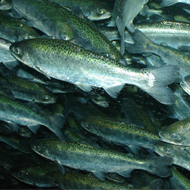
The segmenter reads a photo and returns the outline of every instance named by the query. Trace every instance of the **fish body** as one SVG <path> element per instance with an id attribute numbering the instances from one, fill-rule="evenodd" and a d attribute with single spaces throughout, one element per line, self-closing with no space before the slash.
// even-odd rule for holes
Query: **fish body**
<path id="1" fill-rule="evenodd" d="M 190 137 L 189 139 L 190 133 L 190 119 L 188 118 L 180 121 L 178 121 L 162 129 L 159 133 L 160 136 L 162 141 L 173 144 L 178 145 L 186 146 L 190 146 Z"/>
<path id="2" fill-rule="evenodd" d="M 85 118 L 81 121 L 81 126 L 83 127 L 90 132 L 95 134 L 101 137 L 106 139 L 106 140 L 120 144 L 127 145 L 134 145 L 147 148 L 154 149 L 154 144 L 159 141 L 159 136 L 144 129 L 135 126 L 131 124 L 129 124 L 107 117 L 96 116 L 93 116 Z"/>
<path id="3" fill-rule="evenodd" d="M 182 82 L 180 82 L 180 84 L 183 89 L 186 93 L 190 95 L 190 75 L 185 76 L 182 80 Z"/>
<path id="4" fill-rule="evenodd" d="M 170 47 L 157 44 L 153 42 L 144 35 L 141 31 L 138 30 L 137 29 L 133 35 L 134 44 L 127 44 L 126 46 L 127 50 L 131 53 L 153 53 L 159 55 L 164 62 L 169 65 L 178 65 L 180 69 L 180 75 L 184 77 L 184 76 L 189 75 L 190 71 L 190 56 L 185 55 L 184 53 L 180 51 Z"/>
<path id="5" fill-rule="evenodd" d="M 188 170 L 190 170 L 190 159 L 189 161 L 190 153 L 190 147 L 188 146 L 178 146 L 171 144 L 163 142 L 160 142 L 155 145 L 155 152 L 160 155 L 163 156 L 168 156 L 173 158 L 173 164 L 175 164 L 184 168 Z"/>
<path id="6" fill-rule="evenodd" d="M 110 41 L 101 33 L 96 29 L 95 24 L 86 18 L 82 18 L 77 16 L 67 9 L 62 7 L 56 3 L 51 2 L 42 0 L 14 0 L 13 3 L 13 7 L 25 18 L 29 21 L 32 26 L 37 28 L 42 31 L 47 35 L 52 36 L 56 39 L 71 40 L 75 43 L 83 47 L 102 54 L 107 56 L 118 61 L 121 60 L 121 63 L 125 64 L 126 63 L 120 53 Z"/>
<path id="7" fill-rule="evenodd" d="M 6 13 L 2 12 L 0 12 L 0 38 L 2 38 L 11 42 L 22 41 L 20 40 L 29 39 L 35 38 L 41 36 L 32 28 L 31 28 L 24 23 L 22 23 L 19 19 L 11 17 L 11 16 Z"/>
<path id="8" fill-rule="evenodd" d="M 156 68 L 144 69 L 136 69 L 129 67 L 125 67 L 121 64 L 105 57 L 82 48 L 67 41 L 52 39 L 32 39 L 12 44 L 10 48 L 12 53 L 18 60 L 40 72 L 49 78 L 51 77 L 60 80 L 72 83 L 76 85 L 83 90 L 87 92 L 91 91 L 92 86 L 101 87 L 112 97 L 116 98 L 119 91 L 123 88 L 124 84 L 132 84 L 137 86 L 155 98 L 162 103 L 167 104 L 173 104 L 173 94 L 167 85 L 173 82 L 178 72 L 178 66 L 165 66 Z"/>
<path id="9" fill-rule="evenodd" d="M 101 176 L 101 173 L 111 172 L 115 172 L 119 174 L 124 174 L 127 170 L 140 169 L 146 170 L 157 175 L 162 176 L 166 176 L 170 175 L 170 171 L 165 167 L 169 164 L 170 165 L 173 159 L 166 157 L 162 157 L 151 161 L 149 160 L 145 160 L 134 158 L 132 158 L 126 154 L 120 152 L 114 151 L 108 149 L 96 148 L 85 144 L 73 143 L 66 143 L 61 141 L 48 139 L 36 141 L 31 145 L 34 151 L 40 155 L 53 161 L 56 161 L 61 164 L 72 168 L 84 170 L 92 172 L 97 176 Z"/>
<path id="10" fill-rule="evenodd" d="M 88 1 L 90 0 L 49 0 L 49 1 L 57 3 L 64 7 L 67 7 L 71 9 L 77 7 L 81 10 L 85 17 L 86 17 L 91 20 L 95 21 L 100 20 L 107 19 L 111 17 L 111 11 L 109 7 L 104 4 L 100 1 L 92 0 Z"/>
<path id="11" fill-rule="evenodd" d="M 134 18 L 137 16 L 142 9 L 144 5 L 145 4 L 149 1 L 147 0 L 116 0 L 114 6 L 114 12 L 116 21 L 116 25 L 120 34 L 121 38 L 121 54 L 123 55 L 125 50 L 124 43 L 124 32 L 126 26 L 130 32 L 134 32 L 135 31 L 133 23 Z"/>
<path id="12" fill-rule="evenodd" d="M 184 175 L 180 172 L 179 172 L 175 166 L 174 166 L 171 168 L 172 172 L 172 178 L 171 176 L 169 180 L 171 184 L 171 187 L 174 189 L 181 189 L 186 190 L 190 189 L 190 180 Z"/>
<path id="13" fill-rule="evenodd" d="M 54 183 L 49 179 L 49 175 L 52 173 L 57 171 L 57 169 L 54 165 L 50 164 L 48 165 L 44 165 L 40 166 L 32 165 L 13 168 L 11 171 L 11 175 L 12 175 L 19 180 L 25 183 L 39 187 L 55 187 Z"/>
<path id="14" fill-rule="evenodd" d="M 135 24 L 135 28 L 139 30 L 143 33 L 151 40 L 155 43 L 160 44 L 164 43 L 171 47 L 176 49 L 181 46 L 186 45 L 184 46 L 188 46 L 190 45 L 189 40 L 190 42 L 190 25 L 189 23 L 179 22 L 169 21 L 165 20 L 165 21 L 151 23 L 147 23 Z M 116 29 L 112 29 L 104 27 L 98 27 L 99 30 L 111 41 L 120 39 L 118 32 Z M 130 35 L 127 30 L 125 30 L 124 35 L 124 41 L 127 43 L 133 43 L 133 41 Z"/>
<path id="15" fill-rule="evenodd" d="M 37 125 L 43 125 L 50 129 L 53 132 L 61 139 L 63 140 L 60 130 L 63 126 L 62 126 L 64 122 L 64 117 L 61 115 L 60 114 L 52 116 L 44 116 L 38 113 L 19 101 L 13 100 L 12 99 L 2 95 L 0 95 L 0 120 L 17 124 L 22 125 L 26 125 L 31 131 L 36 132 L 36 130 L 40 127 Z"/>
<path id="16" fill-rule="evenodd" d="M 22 17 L 26 18 L 29 24 L 45 33 L 47 35 L 52 36 L 55 38 L 69 40 L 76 36 L 75 35 L 72 29 L 67 22 L 65 18 L 60 15 L 59 11 L 62 7 L 55 3 L 47 2 L 49 1 L 33 0 L 14 0 L 12 1 L 13 7 Z"/>
<path id="17" fill-rule="evenodd" d="M 164 7 L 170 6 L 175 4 L 178 3 L 184 3 L 190 5 L 190 0 L 162 0 L 161 4 L 160 5 Z"/>
<path id="18" fill-rule="evenodd" d="M 35 102 L 48 104 L 49 103 L 55 103 L 56 101 L 56 99 L 54 95 L 46 88 L 41 84 L 32 82 L 27 80 L 12 76 L 13 77 L 6 77 L 7 80 L 9 85 L 7 87 L 12 93 L 15 98 L 20 99 L 27 101 L 30 101 Z"/>
<path id="19" fill-rule="evenodd" d="M 66 172 L 64 176 L 57 172 L 56 171 L 53 175 L 52 180 L 55 184 L 57 186 L 62 189 L 100 189 L 105 190 L 116 189 L 124 189 L 128 190 L 129 189 L 134 189 L 126 184 L 121 184 L 108 181 L 101 181 L 91 174 L 85 174 L 73 172 Z"/>

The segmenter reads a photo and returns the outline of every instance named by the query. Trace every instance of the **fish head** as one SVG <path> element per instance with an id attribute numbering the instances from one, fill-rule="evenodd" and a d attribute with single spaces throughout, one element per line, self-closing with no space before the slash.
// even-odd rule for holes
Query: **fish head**
<path id="1" fill-rule="evenodd" d="M 35 60 L 35 56 L 31 56 L 33 53 L 33 51 L 28 42 L 29 41 L 31 40 L 23 40 L 23 41 L 12 43 L 12 45 L 10 47 L 11 54 L 18 60 L 32 68 L 34 67 Z"/>
<path id="2" fill-rule="evenodd" d="M 68 22 L 62 22 L 64 23 L 59 23 L 56 28 L 55 33 L 55 35 L 54 35 L 56 39 L 60 39 L 64 40 L 68 41 L 66 40 L 71 40 L 76 37 L 76 34 L 72 27 L 70 26 Z"/>
<path id="3" fill-rule="evenodd" d="M 97 134 L 96 127 L 94 125 L 91 117 L 87 117 L 82 119 L 81 118 L 80 124 L 84 129 L 94 134 Z"/>
<path id="4" fill-rule="evenodd" d="M 111 17 L 112 16 L 111 11 L 108 6 L 105 5 L 101 3 L 96 2 L 98 3 L 94 3 L 96 4 L 92 6 L 90 6 L 85 10 L 83 10 L 84 15 L 89 19 L 92 20 L 97 20 L 95 21 L 107 19 Z"/>
<path id="5" fill-rule="evenodd" d="M 155 144 L 155 150 L 154 151 L 158 154 L 162 156 L 174 157 L 173 156 L 174 152 L 173 151 L 173 146 L 175 146 L 167 143 L 161 142 L 159 142 Z"/>
<path id="6" fill-rule="evenodd" d="M 32 39 L 36 38 L 40 36 L 35 30 L 26 25 L 21 23 L 20 26 L 20 31 L 17 31 L 15 35 L 16 35 L 17 41 L 20 41 L 28 39 Z"/>
<path id="7" fill-rule="evenodd" d="M 190 132 L 190 120 L 188 119 L 184 119 L 186 120 L 183 120 L 176 122 L 171 125 L 166 127 L 159 132 L 159 136 L 160 136 L 162 141 L 173 144 L 177 145 L 190 146 L 190 138 L 189 140 Z"/>

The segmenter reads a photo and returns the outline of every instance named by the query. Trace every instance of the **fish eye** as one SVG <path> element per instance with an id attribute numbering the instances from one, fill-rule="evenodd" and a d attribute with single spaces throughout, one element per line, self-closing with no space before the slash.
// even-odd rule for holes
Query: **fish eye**
<path id="1" fill-rule="evenodd" d="M 20 48 L 16 47 L 14 47 L 14 51 L 17 55 L 21 55 L 22 52 Z"/>
<path id="2" fill-rule="evenodd" d="M 68 40 L 68 36 L 66 35 L 61 34 L 61 38 L 64 40 Z"/>
<path id="3" fill-rule="evenodd" d="M 179 134 L 173 133 L 171 135 L 172 140 L 173 139 L 175 139 L 180 140 L 181 138 L 181 136 Z"/>
<path id="4" fill-rule="evenodd" d="M 49 98 L 48 95 L 45 95 L 44 98 L 46 100 L 50 99 Z"/>
<path id="5" fill-rule="evenodd" d="M 164 149 L 165 153 L 170 154 L 170 149 L 166 147 L 164 147 L 163 151 Z"/>
<path id="6" fill-rule="evenodd" d="M 33 37 L 34 36 L 30 35 L 29 34 L 28 39 L 33 39 Z"/>
<path id="7" fill-rule="evenodd" d="M 99 14 L 103 14 L 104 12 L 104 10 L 102 9 L 98 9 L 97 12 Z"/>
<path id="8" fill-rule="evenodd" d="M 172 138 L 176 138 L 178 136 L 174 133 L 172 133 L 171 136 Z"/>

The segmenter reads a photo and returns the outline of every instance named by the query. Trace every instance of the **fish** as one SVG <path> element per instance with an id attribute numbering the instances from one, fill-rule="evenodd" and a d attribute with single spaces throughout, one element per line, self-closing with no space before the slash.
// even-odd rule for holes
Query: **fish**
<path id="1" fill-rule="evenodd" d="M 96 116 L 93 116 L 82 119 L 80 123 L 82 127 L 88 131 L 101 137 L 111 142 L 124 145 L 133 145 L 147 148 L 154 149 L 154 144 L 158 142 L 159 140 L 159 136 L 146 130 L 129 123 L 125 123 L 112 118 L 106 117 Z"/>
<path id="2" fill-rule="evenodd" d="M 117 27 L 121 37 L 121 54 L 123 55 L 125 51 L 124 38 L 124 32 L 126 26 L 130 32 L 134 32 L 135 31 L 133 23 L 134 18 L 137 16 L 144 6 L 148 1 L 149 0 L 116 0 L 114 6 L 114 13 Z"/>
<path id="3" fill-rule="evenodd" d="M 39 165 L 34 165 L 30 164 L 32 165 L 28 165 L 20 167 L 16 167 L 11 170 L 11 175 L 18 179 L 18 180 L 23 182 L 34 186 L 47 188 L 50 187 L 55 187 L 55 184 L 50 180 L 49 175 L 52 173 L 57 171 L 57 169 L 54 164 L 43 165 L 37 166 Z"/>
<path id="4" fill-rule="evenodd" d="M 56 39 L 60 39 L 70 41 L 92 51 L 108 56 L 110 58 L 118 60 L 116 61 L 121 61 L 122 64 L 126 64 L 126 62 L 123 58 L 120 53 L 112 43 L 101 33 L 96 28 L 94 23 L 86 18 L 82 18 L 73 13 L 66 8 L 61 7 L 59 4 L 47 1 L 41 0 L 13 0 L 13 7 L 25 18 L 30 22 L 30 25 L 40 30 L 49 36 L 53 36 Z"/>
<path id="5" fill-rule="evenodd" d="M 54 183 L 57 186 L 62 189 L 100 189 L 105 190 L 116 189 L 134 189 L 129 183 L 129 185 L 125 183 L 125 184 L 116 183 L 106 180 L 107 181 L 102 181 L 98 179 L 91 174 L 85 174 L 74 172 L 67 171 L 64 176 L 62 175 L 58 172 L 54 172 L 52 177 L 51 179 Z"/>
<path id="6" fill-rule="evenodd" d="M 31 142 L 31 146 L 34 151 L 40 155 L 46 158 L 56 162 L 62 165 L 77 169 L 89 171 L 93 173 L 100 179 L 105 180 L 103 173 L 111 172 L 115 172 L 123 176 L 129 176 L 132 170 L 137 169 L 142 169 L 159 176 L 163 177 L 167 177 L 171 175 L 170 170 L 166 167 L 172 164 L 172 158 L 168 157 L 162 157 L 156 158 L 152 160 L 144 159 L 134 158 L 124 153 L 107 149 L 93 147 L 85 144 L 79 143 L 65 142 L 58 140 L 46 139 L 42 139 Z"/>
<path id="7" fill-rule="evenodd" d="M 21 62 L 43 74 L 49 78 L 53 78 L 71 83 L 76 85 L 84 91 L 89 92 L 92 90 L 92 86 L 97 87 L 102 87 L 111 97 L 116 98 L 118 94 L 125 84 L 130 84 L 135 85 L 155 98 L 155 99 L 164 104 L 172 104 L 174 100 L 173 92 L 166 86 L 174 82 L 179 70 L 178 66 L 166 66 L 141 69 L 137 69 L 129 67 L 126 67 L 121 64 L 101 55 L 97 54 L 64 40 L 52 39 L 32 39 L 30 40 L 25 40 L 21 42 L 13 43 L 10 48 L 12 55 Z"/>
<path id="8" fill-rule="evenodd" d="M 190 75 L 185 76 L 182 80 L 182 82 L 180 82 L 180 85 L 186 93 L 190 95 L 190 84 L 189 83 L 190 79 Z"/>
<path id="9" fill-rule="evenodd" d="M 12 55 L 9 49 L 11 45 L 11 42 L 2 38 L 0 38 L 0 62 L 2 62 L 5 66 L 11 70 L 16 67 L 19 63 L 15 57 L 13 56 Z"/>
<path id="10" fill-rule="evenodd" d="M 189 74 L 190 70 L 190 56 L 186 56 L 183 52 L 180 51 L 170 47 L 157 44 L 153 42 L 144 35 L 140 30 L 136 29 L 135 33 L 132 34 L 133 39 L 135 43 L 133 44 L 126 44 L 126 49 L 131 53 L 135 53 L 133 54 L 140 53 L 153 53 L 159 55 L 164 62 L 169 65 L 178 65 L 180 69 L 179 72 L 179 74 L 183 77 Z"/>
<path id="11" fill-rule="evenodd" d="M 70 27 L 65 18 L 61 16 L 58 10 L 62 8 L 62 7 L 55 3 L 50 2 L 42 0 L 12 0 L 13 9 L 18 12 L 18 14 L 26 19 L 27 19 L 27 24 L 40 30 L 44 33 L 49 36 L 53 36 L 55 38 L 69 40 L 74 38 L 75 36 L 73 29 Z"/>
<path id="12" fill-rule="evenodd" d="M 2 38 L 11 42 L 11 43 L 13 42 L 20 41 L 26 39 L 31 39 L 36 38 L 40 36 L 35 30 L 19 20 L 18 18 L 14 18 L 10 16 L 7 12 L 1 11 L 0 14 L 0 38 Z"/>
<path id="13" fill-rule="evenodd" d="M 190 147 L 188 146 L 179 146 L 160 141 L 156 144 L 155 145 L 155 152 L 160 155 L 162 156 L 166 156 L 174 158 L 173 159 L 173 164 L 180 166 L 188 170 L 190 170 L 189 158 L 190 154 Z"/>
<path id="14" fill-rule="evenodd" d="M 159 136 L 160 136 L 162 141 L 176 145 L 186 146 L 190 146 L 190 137 L 189 139 L 190 133 L 190 118 L 189 118 L 175 122 L 172 124 L 164 128 L 159 132 Z"/>
<path id="15" fill-rule="evenodd" d="M 169 180 L 171 184 L 171 188 L 176 189 L 181 189 L 186 190 L 190 189 L 190 182 L 189 178 L 188 178 L 180 172 L 179 172 L 175 166 L 174 165 L 171 169 L 172 173 L 172 177 L 169 178 Z"/>
<path id="16" fill-rule="evenodd" d="M 14 97 L 14 98 L 32 102 L 35 102 L 47 104 L 51 104 L 56 102 L 56 97 L 46 88 L 41 84 L 32 82 L 24 79 L 13 76 L 6 76 L 6 79 L 8 83 L 7 89 L 10 90 Z"/>
<path id="17" fill-rule="evenodd" d="M 190 5 L 190 1 L 188 0 L 162 0 L 161 4 L 160 5 L 164 7 L 170 6 L 175 4 L 178 3 L 184 3 Z"/>
<path id="18" fill-rule="evenodd" d="M 100 1 L 94 0 L 74 0 L 49 0 L 49 1 L 57 3 L 64 7 L 66 7 L 72 10 L 73 9 L 77 8 L 76 7 L 80 9 L 84 15 L 86 17 L 90 20 L 95 21 L 97 21 L 101 20 L 108 19 L 112 16 L 111 11 L 109 7 L 109 6 L 104 3 Z"/>
<path id="19" fill-rule="evenodd" d="M 61 139 L 64 140 L 61 130 L 63 126 L 65 120 L 63 115 L 59 114 L 50 116 L 41 114 L 22 103 L 16 100 L 14 100 L 5 96 L 0 94 L 0 120 L 1 120 L 12 123 L 22 125 L 26 125 L 31 131 L 35 133 L 39 129 L 39 125 L 43 125 L 45 126 L 54 133 Z"/>

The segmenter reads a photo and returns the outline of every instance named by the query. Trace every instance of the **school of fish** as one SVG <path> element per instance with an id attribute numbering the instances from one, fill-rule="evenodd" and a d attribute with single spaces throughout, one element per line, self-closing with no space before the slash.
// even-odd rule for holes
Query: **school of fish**
<path id="1" fill-rule="evenodd" d="M 36 0 L 1 0 L 0 5 L 0 169 L 0 189 L 101 189 L 105 190 L 118 189 L 137 189 L 148 190 L 181 189 L 190 190 L 190 63 L 190 0 Z"/>

